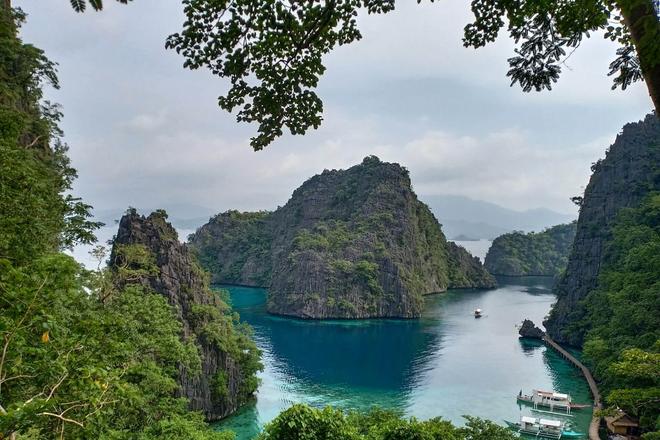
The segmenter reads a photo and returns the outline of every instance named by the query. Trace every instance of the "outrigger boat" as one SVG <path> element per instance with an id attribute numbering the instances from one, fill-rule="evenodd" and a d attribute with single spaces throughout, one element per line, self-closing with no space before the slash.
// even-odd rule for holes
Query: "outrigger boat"
<path id="1" fill-rule="evenodd" d="M 566 429 L 565 424 L 559 420 L 543 419 L 539 419 L 527 416 L 522 416 L 519 422 L 514 423 L 514 422 L 505 421 L 509 428 L 521 434 L 525 434 L 539 438 L 560 439 L 564 438 L 568 439 L 577 438 L 582 438 L 584 434 Z"/>
<path id="2" fill-rule="evenodd" d="M 476 318 L 480 318 L 482 317 L 482 313 L 481 309 L 477 308 L 478 309 L 475 309 L 474 313 L 474 317 Z"/>
<path id="3" fill-rule="evenodd" d="M 517 397 L 518 401 L 534 405 L 534 409 L 541 407 L 550 408 L 550 411 L 554 411 L 554 409 L 558 409 L 569 414 L 572 409 L 581 409 L 589 407 L 591 405 L 572 403 L 570 394 L 558 393 L 553 391 L 533 390 L 532 395 L 523 395 L 521 390 Z"/>

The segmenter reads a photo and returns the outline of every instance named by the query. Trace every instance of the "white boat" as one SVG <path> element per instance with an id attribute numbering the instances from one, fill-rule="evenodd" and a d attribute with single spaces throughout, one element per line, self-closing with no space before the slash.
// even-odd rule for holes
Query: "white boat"
<path id="1" fill-rule="evenodd" d="M 481 309 L 477 308 L 478 309 L 475 309 L 474 313 L 474 317 L 477 318 L 478 318 L 482 317 L 482 313 Z"/>
<path id="2" fill-rule="evenodd" d="M 553 391 L 533 390 L 531 395 L 522 395 L 522 389 L 517 398 L 518 401 L 532 404 L 534 408 L 543 407 L 550 408 L 550 412 L 556 409 L 570 413 L 571 409 L 580 409 L 588 407 L 588 405 L 572 403 L 570 395 Z"/>
<path id="3" fill-rule="evenodd" d="M 583 434 L 566 429 L 565 424 L 558 420 L 529 417 L 530 416 L 522 416 L 517 423 L 505 421 L 509 427 L 519 433 L 542 438 L 558 439 L 565 438 L 579 438 L 583 437 Z"/>

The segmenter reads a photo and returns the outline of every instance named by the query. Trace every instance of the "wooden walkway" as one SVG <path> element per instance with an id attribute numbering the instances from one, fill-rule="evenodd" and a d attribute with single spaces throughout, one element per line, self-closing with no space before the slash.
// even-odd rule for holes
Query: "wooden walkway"
<path id="1" fill-rule="evenodd" d="M 602 409 L 601 397 L 595 381 L 589 369 L 585 366 L 577 359 L 553 340 L 548 336 L 544 334 L 543 339 L 544 342 L 554 349 L 566 359 L 572 363 L 576 368 L 580 369 L 588 384 L 594 401 L 594 411 Z M 598 432 L 600 424 L 600 417 L 595 415 L 594 415 L 590 424 L 589 431 L 589 440 L 600 440 Z"/>

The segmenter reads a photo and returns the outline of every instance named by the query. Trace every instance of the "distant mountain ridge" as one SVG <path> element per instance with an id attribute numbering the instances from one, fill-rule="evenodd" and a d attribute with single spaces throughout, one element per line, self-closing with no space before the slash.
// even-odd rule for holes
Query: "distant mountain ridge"
<path id="1" fill-rule="evenodd" d="M 490 202 L 454 195 L 421 195 L 420 199 L 427 204 L 439 220 L 447 237 L 451 239 L 461 235 L 477 239 L 482 238 L 491 240 L 503 234 L 515 231 L 532 232 L 539 232 L 554 225 L 570 223 L 578 216 L 561 213 L 545 208 L 537 208 L 521 211 L 506 208 Z"/>

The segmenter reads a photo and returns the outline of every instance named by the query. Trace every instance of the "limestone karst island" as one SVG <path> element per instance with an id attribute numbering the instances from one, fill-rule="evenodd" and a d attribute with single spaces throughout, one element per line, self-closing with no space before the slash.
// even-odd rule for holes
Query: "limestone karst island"
<path id="1" fill-rule="evenodd" d="M 471 0 L 469 4 L 386 0 L 174 0 L 4 0 L 0 2 L 0 440 L 513 440 L 517 439 L 660 440 L 660 8 L 656 0 L 521 1 Z"/>

